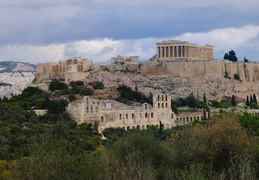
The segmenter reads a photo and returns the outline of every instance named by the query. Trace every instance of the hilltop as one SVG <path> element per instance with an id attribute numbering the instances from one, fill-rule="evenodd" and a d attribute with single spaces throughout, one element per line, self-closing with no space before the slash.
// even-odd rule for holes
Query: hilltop
<path id="1" fill-rule="evenodd" d="M 1 62 L 0 63 L 0 73 L 9 72 L 35 72 L 36 70 L 36 65 L 23 62 L 4 61 L 3 61 Z"/>

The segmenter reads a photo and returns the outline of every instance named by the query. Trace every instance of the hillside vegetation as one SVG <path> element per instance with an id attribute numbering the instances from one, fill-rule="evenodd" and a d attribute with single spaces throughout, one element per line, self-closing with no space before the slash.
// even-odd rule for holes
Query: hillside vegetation
<path id="1" fill-rule="evenodd" d="M 22 95 L 16 96 L 9 100 L 5 99 L 0 101 L 0 179 L 35 179 L 39 180 L 54 179 L 135 179 L 230 179 L 259 179 L 258 167 L 259 163 L 259 117 L 246 114 L 238 115 L 224 112 L 205 121 L 196 121 L 191 125 L 177 126 L 171 129 L 166 129 L 151 126 L 146 130 L 134 130 L 126 131 L 120 128 L 110 128 L 103 131 L 106 139 L 102 139 L 97 130 L 98 125 L 84 123 L 79 125 L 69 117 L 65 111 L 68 101 L 56 95 L 63 90 L 54 90 L 50 93 L 44 92 L 37 88 L 29 87 L 23 91 Z M 30 109 L 49 109 L 48 114 L 39 117 Z M 74 91 L 79 89 L 81 84 L 72 84 Z"/>

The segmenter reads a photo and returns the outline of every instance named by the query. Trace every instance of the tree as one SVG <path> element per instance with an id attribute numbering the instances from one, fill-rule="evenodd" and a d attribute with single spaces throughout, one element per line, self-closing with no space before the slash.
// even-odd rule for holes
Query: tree
<path id="1" fill-rule="evenodd" d="M 49 90 L 53 91 L 57 90 L 61 90 L 69 88 L 68 87 L 66 84 L 57 80 L 53 80 L 49 85 Z"/>
<path id="2" fill-rule="evenodd" d="M 245 56 L 244 58 L 244 62 L 247 63 L 248 61 L 248 60 Z"/>
<path id="3" fill-rule="evenodd" d="M 246 99 L 246 103 L 244 103 L 248 106 L 250 106 L 249 97 L 247 95 Z"/>
<path id="4" fill-rule="evenodd" d="M 96 81 L 92 83 L 92 87 L 95 89 L 103 89 L 104 87 L 104 86 L 103 82 L 99 81 Z"/>
<path id="5" fill-rule="evenodd" d="M 235 79 L 239 81 L 241 81 L 239 74 L 234 74 L 234 79 Z"/>
<path id="6" fill-rule="evenodd" d="M 174 104 L 172 104 L 171 107 L 172 111 L 176 114 L 178 114 L 178 107 Z"/>
<path id="7" fill-rule="evenodd" d="M 203 102 L 206 103 L 207 101 L 205 91 L 203 97 Z"/>
<path id="8" fill-rule="evenodd" d="M 238 57 L 237 59 L 236 54 L 234 50 L 231 50 L 231 52 L 230 50 L 228 54 L 227 52 L 224 56 L 224 59 L 228 59 L 229 61 L 236 62 L 238 61 Z"/>
<path id="9" fill-rule="evenodd" d="M 192 92 L 190 95 L 185 98 L 185 101 L 186 105 L 192 108 L 198 107 L 197 106 L 197 104 L 198 102 L 194 96 L 194 95 Z"/>
<path id="10" fill-rule="evenodd" d="M 76 100 L 77 98 L 74 94 L 70 94 L 68 98 L 70 102 L 72 102 Z"/>
<path id="11" fill-rule="evenodd" d="M 255 94 L 253 94 L 253 103 L 257 104 L 257 99 Z"/>
<path id="12" fill-rule="evenodd" d="M 232 95 L 231 100 L 231 104 L 232 106 L 236 106 L 236 102 L 235 97 L 236 96 Z"/>

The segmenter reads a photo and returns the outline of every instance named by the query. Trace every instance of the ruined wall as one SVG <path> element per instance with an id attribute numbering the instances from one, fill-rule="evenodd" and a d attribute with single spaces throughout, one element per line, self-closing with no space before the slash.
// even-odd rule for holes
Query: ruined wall
<path id="1" fill-rule="evenodd" d="M 259 63 L 255 62 L 248 63 L 238 62 L 232 63 L 234 62 L 211 61 L 195 61 L 193 62 L 178 62 L 156 63 L 143 63 L 136 65 L 121 65 L 110 67 L 111 69 L 120 70 L 125 70 L 139 72 L 148 76 L 149 77 L 165 77 L 176 76 L 185 77 L 202 78 L 206 75 L 218 76 L 219 77 L 224 77 L 225 73 L 227 72 L 230 78 L 233 78 L 234 74 L 239 74 L 241 81 L 254 82 L 259 82 Z"/>

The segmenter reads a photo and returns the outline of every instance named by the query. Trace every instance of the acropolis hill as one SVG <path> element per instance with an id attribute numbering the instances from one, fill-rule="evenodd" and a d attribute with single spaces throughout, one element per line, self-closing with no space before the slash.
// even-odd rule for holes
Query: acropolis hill
<path id="1" fill-rule="evenodd" d="M 243 63 L 245 62 L 232 62 L 224 60 L 213 60 L 213 46 L 209 45 L 199 46 L 182 41 L 168 40 L 157 44 L 157 53 L 156 58 L 151 61 L 147 61 L 139 63 L 136 56 L 126 57 L 119 56 L 111 59 L 117 64 L 96 66 L 91 65 L 92 61 L 87 59 L 83 59 L 79 57 L 70 58 L 64 61 L 59 61 L 57 64 L 53 63 L 39 64 L 37 68 L 36 79 L 39 82 L 48 81 L 56 77 L 63 79 L 68 83 L 77 80 L 84 80 L 85 82 L 98 81 L 103 81 L 106 87 L 117 87 L 122 84 L 135 88 L 136 87 L 145 94 L 154 93 L 168 93 L 174 98 L 185 97 L 192 93 L 196 94 L 196 97 L 201 98 L 203 93 L 207 94 L 208 99 L 215 99 L 219 100 L 231 97 L 233 94 L 241 100 L 245 99 L 247 95 L 253 94 L 257 94 L 259 87 L 258 83 L 259 77 L 259 63 L 255 62 Z M 241 81 L 234 80 L 234 74 L 239 74 Z M 105 94 L 109 95 L 108 90 Z"/>

